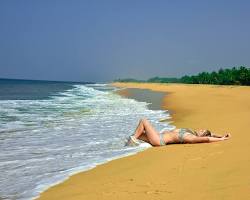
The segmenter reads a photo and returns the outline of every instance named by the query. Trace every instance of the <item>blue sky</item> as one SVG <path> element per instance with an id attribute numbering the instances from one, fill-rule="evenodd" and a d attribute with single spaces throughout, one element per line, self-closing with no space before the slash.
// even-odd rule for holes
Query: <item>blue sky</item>
<path id="1" fill-rule="evenodd" d="M 187 74 L 194 74 L 204 71 L 216 70 L 222 67 L 230 67 L 242 65 L 250 66 L 250 11 L 250 1 L 224 1 L 220 0 L 210 1 L 138 0 L 98 0 L 70 0 L 66 1 L 62 0 L 26 0 L 20 1 L 16 0 L 0 0 L 0 78 L 16 78 L 54 80 L 85 81 L 110 81 L 117 78 L 129 78 L 146 79 L 154 76 L 177 77 Z"/>

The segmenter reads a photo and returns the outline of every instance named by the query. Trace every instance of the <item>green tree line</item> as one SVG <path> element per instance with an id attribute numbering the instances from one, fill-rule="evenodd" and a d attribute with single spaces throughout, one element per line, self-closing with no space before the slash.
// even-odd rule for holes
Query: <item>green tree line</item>
<path id="1" fill-rule="evenodd" d="M 158 77 L 154 77 L 147 80 L 146 81 L 133 79 L 118 79 L 114 81 L 123 82 L 144 82 L 165 83 L 177 83 L 198 84 L 206 84 L 227 85 L 250 85 L 250 68 L 248 68 L 243 66 L 239 66 L 241 67 L 234 67 L 230 69 L 219 69 L 216 73 L 215 71 L 208 73 L 210 72 L 202 72 L 197 75 L 192 75 L 190 76 L 186 75 L 179 78 Z"/>

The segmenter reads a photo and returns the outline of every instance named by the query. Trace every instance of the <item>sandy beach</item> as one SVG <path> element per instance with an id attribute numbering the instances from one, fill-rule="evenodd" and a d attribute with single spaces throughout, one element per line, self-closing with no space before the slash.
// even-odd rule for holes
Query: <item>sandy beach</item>
<path id="1" fill-rule="evenodd" d="M 171 120 L 176 127 L 188 127 L 194 129 L 208 129 L 214 132 L 222 134 L 228 131 L 232 135 L 231 139 L 223 142 L 200 144 L 184 144 L 168 145 L 163 147 L 151 148 L 135 155 L 117 159 L 97 167 L 91 170 L 74 175 L 64 182 L 50 188 L 46 191 L 42 193 L 39 199 L 82 200 L 88 199 L 92 200 L 117 200 L 125 200 L 131 199 L 140 200 L 155 199 L 159 200 L 164 199 L 178 200 L 185 199 L 210 199 L 224 199 L 228 200 L 239 199 L 250 199 L 250 154 L 250 87 L 234 86 L 201 85 L 167 84 L 125 83 L 113 83 L 116 87 L 127 88 L 148 89 L 167 93 L 163 98 L 161 107 L 168 110 L 172 116 Z M 121 93 L 126 96 L 126 89 Z"/>

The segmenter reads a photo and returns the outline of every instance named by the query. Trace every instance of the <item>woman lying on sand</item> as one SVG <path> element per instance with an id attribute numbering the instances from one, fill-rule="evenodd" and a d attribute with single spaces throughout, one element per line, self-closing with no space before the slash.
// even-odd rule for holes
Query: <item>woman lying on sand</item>
<path id="1" fill-rule="evenodd" d="M 133 146 L 139 145 L 140 144 L 139 140 L 141 140 L 150 144 L 153 146 L 162 146 L 167 144 L 180 143 L 204 143 L 222 141 L 229 139 L 230 135 L 231 134 L 227 134 L 223 136 L 216 135 L 212 133 L 208 130 L 199 130 L 198 132 L 187 129 L 182 128 L 180 129 L 175 129 L 171 131 L 164 131 L 161 133 L 157 132 L 147 119 L 141 119 L 135 131 L 134 135 L 130 136 L 128 140 L 126 145 Z"/>

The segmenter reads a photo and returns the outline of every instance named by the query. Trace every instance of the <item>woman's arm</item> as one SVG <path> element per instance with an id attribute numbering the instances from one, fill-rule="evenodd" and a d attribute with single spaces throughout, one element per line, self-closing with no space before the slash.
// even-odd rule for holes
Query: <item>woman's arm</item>
<path id="1" fill-rule="evenodd" d="M 229 138 L 227 137 L 218 138 L 210 137 L 202 137 L 197 136 L 193 137 L 186 137 L 185 140 L 186 143 L 205 143 L 216 142 L 226 140 Z"/>

